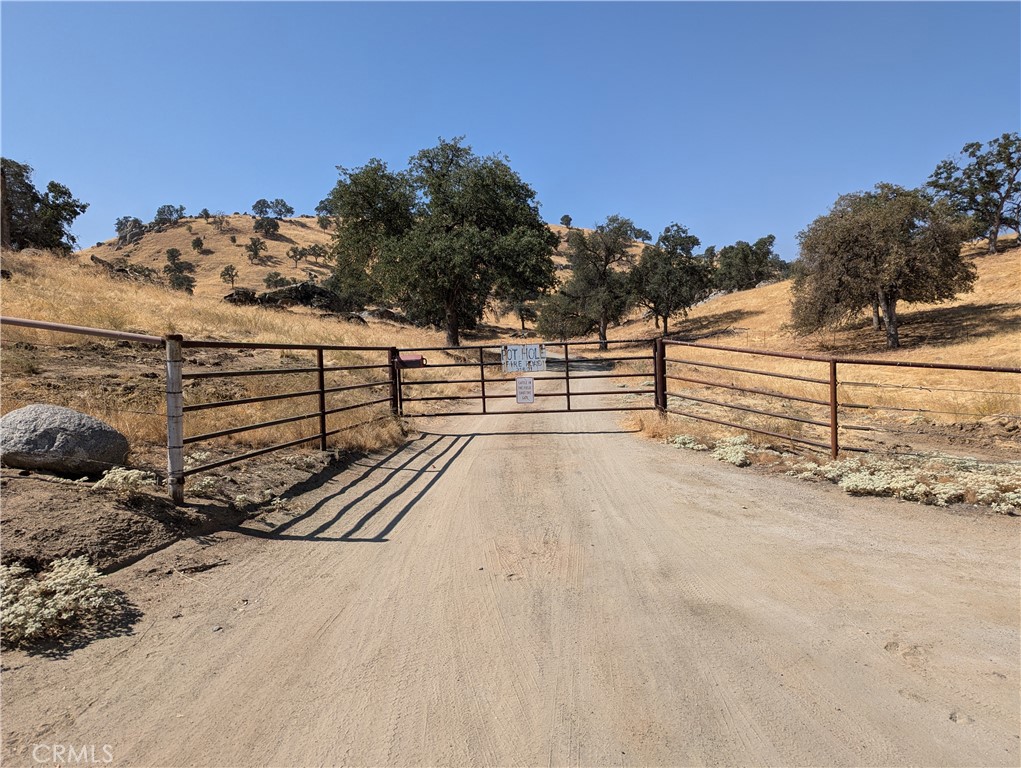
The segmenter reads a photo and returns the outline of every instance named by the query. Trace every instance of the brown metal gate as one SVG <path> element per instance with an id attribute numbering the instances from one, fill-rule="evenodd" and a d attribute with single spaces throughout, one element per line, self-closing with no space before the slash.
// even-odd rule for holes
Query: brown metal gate
<path id="1" fill-rule="evenodd" d="M 546 370 L 532 373 L 511 374 L 502 372 L 501 351 L 506 344 L 446 347 L 402 348 L 397 363 L 398 412 L 405 417 L 455 416 L 464 415 L 656 410 L 659 399 L 656 371 L 660 345 L 648 340 L 606 341 L 606 350 L 601 349 L 598 341 L 543 343 L 546 350 Z M 535 405 L 517 405 L 513 382 L 520 376 L 531 376 L 535 383 Z M 454 410 L 427 411 L 425 404 L 440 401 L 457 403 Z M 612 406 L 590 406 L 591 397 L 608 397 L 620 398 Z M 602 385 L 611 380 L 623 380 L 612 387 Z"/>

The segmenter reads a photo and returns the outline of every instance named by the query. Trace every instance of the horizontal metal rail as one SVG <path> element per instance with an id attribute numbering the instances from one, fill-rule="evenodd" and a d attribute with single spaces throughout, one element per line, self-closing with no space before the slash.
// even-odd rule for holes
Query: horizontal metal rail
<path id="1" fill-rule="evenodd" d="M 783 414 L 779 414 L 739 405 L 724 403 L 718 401 L 679 394 L 674 392 L 667 392 L 668 397 L 675 397 L 687 400 L 756 414 L 779 419 L 793 421 L 826 428 L 832 427 L 829 422 L 822 422 L 810 419 Z"/>
<path id="2" fill-rule="evenodd" d="M 810 355 L 759 350 L 748 348 L 725 346 L 666 339 L 664 344 L 733 352 L 770 357 L 821 362 L 835 362 L 841 365 L 904 367 L 947 370 L 1021 374 L 1021 368 L 1011 367 L 937 363 L 891 360 Z"/>
<path id="3" fill-rule="evenodd" d="M 591 346 L 605 343 L 609 345 L 638 344 L 646 345 L 650 343 L 650 339 L 631 339 L 627 340 L 608 340 L 604 342 L 597 340 L 543 341 L 535 341 L 523 340 L 519 343 L 523 345 L 530 344 L 540 344 L 548 348 L 559 348 L 565 345 L 572 346 Z M 476 345 L 468 345 L 456 347 L 444 346 L 418 347 L 402 347 L 400 352 L 420 352 L 441 351 L 453 353 L 471 350 L 498 350 L 509 344 L 501 343 L 502 344 Z"/>
<path id="4" fill-rule="evenodd" d="M 317 396 L 320 394 L 320 390 L 316 389 L 302 392 L 287 393 L 254 397 L 223 401 L 202 403 L 183 406 L 183 413 L 209 409 L 232 406 L 243 405 L 302 397 Z"/>
<path id="5" fill-rule="evenodd" d="M 389 386 L 390 382 L 388 381 L 383 381 L 381 382 L 373 382 L 351 385 L 344 385 L 326 388 L 320 391 L 324 394 L 327 394 L 345 391 L 386 386 Z"/>
<path id="6" fill-rule="evenodd" d="M 182 443 L 189 444 L 259 429 L 277 426 L 318 417 L 319 412 L 313 412 L 308 414 L 297 416 L 283 418 L 265 422 L 254 424 L 207 433 L 184 438 Z"/>
<path id="7" fill-rule="evenodd" d="M 275 451 L 320 439 L 321 435 L 317 433 L 310 436 L 263 448 L 212 462 L 184 470 L 183 475 L 188 476 L 242 461 Z M 331 430 L 324 434 L 328 437 L 346 431 L 364 426 L 390 417 L 382 416 L 368 421 Z"/>
<path id="8" fill-rule="evenodd" d="M 572 413 L 595 412 L 640 411 L 647 411 L 656 410 L 656 405 L 648 406 L 628 406 L 593 408 L 549 409 L 542 409 L 523 411 L 488 411 L 484 413 L 480 411 L 446 412 L 428 413 L 404 414 L 408 418 L 444 417 L 451 416 L 473 416 L 522 415 L 548 413 Z"/>
<path id="9" fill-rule="evenodd" d="M 199 340 L 183 339 L 182 348 L 211 348 L 244 349 L 286 350 L 317 351 L 386 352 L 390 351 L 391 347 L 369 347 L 340 345 L 269 343 L 208 340 Z"/>
<path id="10" fill-rule="evenodd" d="M 390 398 L 388 397 L 362 403 L 358 403 L 353 405 L 343 406 L 325 410 L 323 415 L 328 415 L 357 409 L 390 402 Z"/>
<path id="11" fill-rule="evenodd" d="M 791 374 L 784 374 L 776 372 L 765 371 L 757 369 L 749 369 L 718 364 L 671 358 L 666 358 L 664 362 L 669 363 L 683 364 L 750 374 L 761 375 L 778 378 L 817 384 L 828 385 L 828 380 L 799 376 Z"/>
<path id="12" fill-rule="evenodd" d="M 273 375 L 281 375 L 301 373 L 317 373 L 320 369 L 316 367 L 261 369 L 185 373 L 181 374 L 183 379 L 205 379 Z M 337 366 L 325 366 L 322 370 L 326 372 L 332 372 L 377 369 L 388 369 L 389 365 L 383 364 L 377 365 Z"/>
<path id="13" fill-rule="evenodd" d="M 113 339 L 153 345 L 162 345 L 166 342 L 163 337 L 101 329 L 20 318 L 0 316 L 0 325 L 6 325 L 73 334 L 94 336 Z"/>
<path id="14" fill-rule="evenodd" d="M 818 442 L 744 425 L 700 415 L 693 414 L 673 408 L 666 408 L 667 413 L 697 420 L 709 422 L 742 430 L 749 431 L 777 438 L 828 450 L 831 448 L 830 444 Z"/>
<path id="15" fill-rule="evenodd" d="M 183 475 L 186 477 L 195 474 L 199 472 L 206 471 L 279 450 L 315 440 L 320 438 L 319 432 L 313 435 L 266 447 L 235 456 L 202 465 L 184 470 Z"/>
<path id="16" fill-rule="evenodd" d="M 186 380 L 239 377 L 271 375 L 280 375 L 304 373 L 318 372 L 318 367 L 310 367 L 306 368 L 288 368 L 266 369 L 257 369 L 234 371 L 221 371 L 186 373 L 182 373 L 182 379 Z"/>
<path id="17" fill-rule="evenodd" d="M 782 399 L 808 403 L 823 406 L 830 406 L 829 400 L 821 400 L 786 394 L 770 390 L 755 388 L 748 388 L 716 382 L 692 378 L 667 375 L 666 378 L 670 380 L 699 384 L 733 390 L 748 393 L 758 394 Z"/>
<path id="18" fill-rule="evenodd" d="M 485 395 L 436 396 L 414 397 L 404 397 L 402 402 L 445 401 L 511 399 L 516 398 L 516 393 L 498 394 L 491 394 L 487 392 Z M 628 394 L 649 395 L 656 394 L 651 390 L 622 390 L 603 392 L 571 392 L 572 398 L 594 395 L 624 395 Z M 536 398 L 563 398 L 567 397 L 567 392 L 556 392 L 546 393 L 536 392 L 532 395 Z"/>

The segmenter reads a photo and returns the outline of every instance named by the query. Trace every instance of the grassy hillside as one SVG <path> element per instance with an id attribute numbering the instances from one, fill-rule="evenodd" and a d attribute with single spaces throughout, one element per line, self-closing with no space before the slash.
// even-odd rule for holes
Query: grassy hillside
<path id="1" fill-rule="evenodd" d="M 973 293 L 961 294 L 956 300 L 938 305 L 898 304 L 902 349 L 887 352 L 883 333 L 872 331 L 870 315 L 841 330 L 819 332 L 806 337 L 796 337 L 785 327 L 790 320 L 791 284 L 790 280 L 716 297 L 692 309 L 687 318 L 672 319 L 670 333 L 681 337 L 713 339 L 716 343 L 784 351 L 822 352 L 843 355 L 873 355 L 939 362 L 1021 366 L 1021 247 L 994 254 L 986 254 L 982 246 L 975 246 L 968 252 L 979 272 Z M 611 338 L 651 337 L 657 334 L 652 320 L 634 319 L 611 331 Z"/>
<path id="2" fill-rule="evenodd" d="M 227 226 L 221 231 L 216 229 L 212 219 L 205 221 L 201 218 L 185 218 L 178 224 L 162 232 L 147 233 L 137 243 L 117 248 L 115 239 L 76 253 L 78 263 L 87 264 L 93 255 L 110 262 L 123 256 L 127 261 L 161 271 L 166 262 L 166 250 L 173 247 L 181 251 L 182 259 L 195 264 L 195 295 L 223 297 L 231 288 L 220 279 L 220 273 L 226 265 L 233 264 L 240 274 L 236 286 L 265 291 L 263 280 L 268 273 L 275 271 L 286 277 L 303 280 L 310 269 L 320 279 L 328 275 L 328 268 L 322 263 L 301 261 L 297 267 L 286 255 L 291 246 L 306 247 L 317 244 L 329 247 L 332 232 L 320 228 L 315 218 L 307 217 L 280 220 L 280 231 L 273 237 L 262 236 L 254 231 L 255 218 L 248 215 L 227 216 Z M 243 247 L 255 236 L 261 236 L 269 247 L 262 253 L 259 263 L 251 264 Z M 191 248 L 194 237 L 202 237 L 204 250 L 199 254 Z"/>

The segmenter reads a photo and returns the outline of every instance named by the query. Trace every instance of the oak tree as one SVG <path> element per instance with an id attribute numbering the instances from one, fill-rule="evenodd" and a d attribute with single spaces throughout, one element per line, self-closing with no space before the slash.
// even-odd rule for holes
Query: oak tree
<path id="1" fill-rule="evenodd" d="M 840 196 L 827 215 L 821 216 L 799 234 L 800 254 L 794 266 L 792 329 L 803 334 L 856 319 L 862 311 L 876 306 L 883 314 L 888 348 L 899 348 L 898 302 L 935 303 L 952 299 L 959 293 L 970 291 L 976 278 L 975 266 L 961 257 L 961 244 L 968 235 L 970 224 L 944 201 L 934 201 L 922 192 L 882 183 L 873 190 Z"/>
<path id="2" fill-rule="evenodd" d="M 1008 227 L 1018 230 L 1021 225 L 1018 219 L 1021 206 L 1021 137 L 1016 133 L 1006 133 L 988 142 L 984 151 L 981 142 L 972 142 L 964 145 L 960 157 L 947 159 L 940 163 L 928 180 L 928 185 L 938 197 L 944 198 L 960 212 L 970 214 L 975 224 L 975 234 L 987 237 L 989 253 L 995 252 L 999 233 L 1003 228 Z"/>

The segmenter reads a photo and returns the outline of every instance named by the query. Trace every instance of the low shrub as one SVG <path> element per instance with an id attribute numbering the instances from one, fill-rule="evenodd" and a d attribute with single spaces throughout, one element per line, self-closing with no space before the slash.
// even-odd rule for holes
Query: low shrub
<path id="1" fill-rule="evenodd" d="M 106 615 L 122 606 L 123 598 L 101 584 L 101 575 L 84 557 L 55 559 L 48 572 L 37 577 L 28 568 L 18 565 L 0 567 L 0 633 L 5 647 L 27 647 L 47 639 L 58 638 L 78 628 L 100 623 Z"/>

